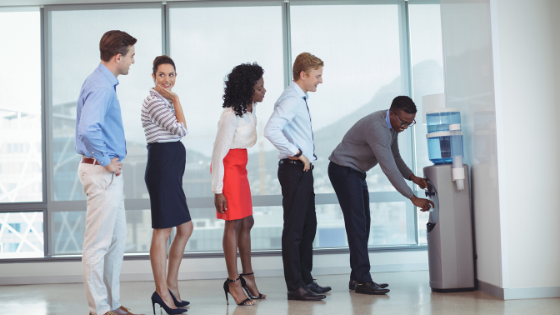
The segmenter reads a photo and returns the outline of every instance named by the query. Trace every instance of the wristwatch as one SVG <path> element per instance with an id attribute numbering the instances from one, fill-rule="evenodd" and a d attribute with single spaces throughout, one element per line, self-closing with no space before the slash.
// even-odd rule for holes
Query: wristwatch
<path id="1" fill-rule="evenodd" d="M 298 148 L 298 153 L 296 153 L 293 157 L 299 158 L 302 154 L 302 150 Z"/>

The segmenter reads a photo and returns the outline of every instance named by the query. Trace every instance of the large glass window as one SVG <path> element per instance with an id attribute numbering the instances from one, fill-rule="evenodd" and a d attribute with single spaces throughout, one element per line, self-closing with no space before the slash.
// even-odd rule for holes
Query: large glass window
<path id="1" fill-rule="evenodd" d="M 48 32 L 49 78 L 48 82 L 51 136 L 50 141 L 52 155 L 50 157 L 51 169 L 50 224 L 52 228 L 50 250 L 52 254 L 81 253 L 85 223 L 85 202 L 69 202 L 75 200 L 85 200 L 85 195 L 77 175 L 77 170 L 80 157 L 75 151 L 76 104 L 82 84 L 100 63 L 99 42 L 103 34 L 110 30 L 119 30 L 127 32 L 138 40 L 135 46 L 135 63 L 131 67 L 128 75 L 118 77 L 117 95 L 120 103 L 127 144 L 127 156 L 123 162 L 124 191 L 125 199 L 134 199 L 149 198 L 143 178 L 147 159 L 145 138 L 140 119 L 141 105 L 153 83 L 151 75 L 152 62 L 155 57 L 162 54 L 162 34 L 161 5 L 155 5 L 109 6 L 69 7 L 56 7 L 48 11 L 49 28 Z M 146 204 L 128 204 L 127 209 L 129 236 L 126 252 L 147 251 L 152 233 L 145 233 L 144 229 L 151 230 L 151 217 L 143 214 L 142 210 L 150 205 Z"/>
<path id="2" fill-rule="evenodd" d="M 267 91 L 264 101 L 256 106 L 258 140 L 256 145 L 248 150 L 249 156 L 248 173 L 252 195 L 280 194 L 280 189 L 276 176 L 278 152 L 263 135 L 264 127 L 272 112 L 274 103 L 283 90 L 284 74 L 282 30 L 282 7 L 280 3 L 263 6 L 246 6 L 241 3 L 236 6 L 218 7 L 201 4 L 190 4 L 176 5 L 170 3 L 170 53 L 178 68 L 178 75 L 175 89 L 183 101 L 189 134 L 183 141 L 187 150 L 187 163 L 184 182 L 184 189 L 187 197 L 213 197 L 210 175 L 210 163 L 213 146 L 217 131 L 217 123 L 222 112 L 224 80 L 234 67 L 242 63 L 256 62 L 264 68 L 264 80 Z M 207 216 L 216 216 L 210 211 Z"/>
<path id="3" fill-rule="evenodd" d="M 17 49 L 12 45 L 0 45 L 0 229 L 0 258 L 11 258 L 81 254 L 85 228 L 86 198 L 77 175 L 79 156 L 74 152 L 77 99 L 83 82 L 99 64 L 99 39 L 108 30 L 123 30 L 137 38 L 135 62 L 127 76 L 118 76 L 117 93 L 121 106 L 128 152 L 123 167 L 125 204 L 128 228 L 127 253 L 147 253 L 151 240 L 151 221 L 149 197 L 144 181 L 147 154 L 145 138 L 140 119 L 141 105 L 153 83 L 151 73 L 153 59 L 165 51 L 176 63 L 178 75 L 175 90 L 182 99 L 189 133 L 182 141 L 187 149 L 187 162 L 183 183 L 195 230 L 186 248 L 187 252 L 221 251 L 224 221 L 216 219 L 211 186 L 210 161 L 223 101 L 224 79 L 234 66 L 255 61 L 265 69 L 266 98 L 256 109 L 258 141 L 249 151 L 248 173 L 253 199 L 255 224 L 252 232 L 253 250 L 281 249 L 282 218 L 281 193 L 277 178 L 278 152 L 262 134 L 273 109 L 273 105 L 291 79 L 291 64 L 298 54 L 305 51 L 315 54 L 325 62 L 323 83 L 309 100 L 318 159 L 314 171 L 318 228 L 314 248 L 338 248 L 347 246 L 343 216 L 327 174 L 328 157 L 351 126 L 363 117 L 375 111 L 388 109 L 394 96 L 411 95 L 418 106 L 417 125 L 399 135 L 399 148 L 404 161 L 420 176 L 424 166 L 431 165 L 427 157 L 422 96 L 444 92 L 440 7 L 436 0 L 292 1 L 195 1 L 154 3 L 46 6 L 42 14 L 39 8 L 0 9 L 0 43 L 17 43 Z M 413 205 L 395 190 L 378 166 L 367 173 L 372 223 L 369 245 L 373 247 L 425 243 L 427 214 L 417 214 Z"/>
<path id="4" fill-rule="evenodd" d="M 38 8 L 32 8 L 23 10 L 0 11 L 0 89 L 0 203 L 29 202 L 43 202 L 41 115 L 41 42 L 40 13 Z"/>
<path id="5" fill-rule="evenodd" d="M 318 91 L 310 95 L 309 105 L 313 120 L 317 159 L 314 173 L 316 193 L 334 193 L 327 173 L 329 156 L 342 139 L 350 127 L 363 117 L 376 111 L 389 109 L 393 97 L 408 94 L 406 54 L 406 49 L 403 45 L 404 24 L 401 19 L 404 2 L 361 4 L 348 4 L 322 5 L 308 1 L 302 3 L 294 2 L 290 9 L 292 61 L 302 52 L 309 52 L 321 58 L 325 64 L 323 75 L 324 83 L 318 87 Z M 379 204 L 373 203 L 371 208 L 372 222 L 372 231 L 380 224 L 386 229 L 400 233 L 387 240 L 385 233 L 374 233 L 369 245 L 410 243 L 415 242 L 414 209 L 394 188 L 378 166 L 367 173 L 367 181 L 370 192 L 388 192 L 372 196 L 371 202 L 379 202 L 378 195 L 396 202 Z M 404 161 L 413 169 L 410 130 L 399 135 L 399 148 Z M 323 213 L 318 208 L 318 216 L 337 216 L 337 212 Z M 343 217 L 339 216 L 336 225 L 344 229 Z M 319 224 L 320 235 L 322 229 L 331 229 Z M 384 221 L 387 216 L 397 220 Z M 404 214 L 392 217 L 392 213 Z"/>
<path id="6" fill-rule="evenodd" d="M 410 0 L 409 5 L 410 41 L 410 46 L 412 65 L 412 69 L 413 97 L 418 108 L 417 120 L 418 124 L 415 126 L 416 138 L 416 152 L 418 169 L 417 176 L 423 176 L 423 168 L 434 164 L 428 159 L 427 141 L 426 140 L 427 129 L 425 119 L 422 115 L 422 98 L 427 95 L 444 93 L 443 55 L 440 12 L 440 7 L 439 3 L 426 3 L 426 1 L 418 1 Z M 420 212 L 418 218 L 419 243 L 427 243 L 426 229 L 429 213 Z"/>
<path id="7" fill-rule="evenodd" d="M 0 212 L 0 258 L 19 258 L 44 257 L 43 216 L 43 212 Z"/>

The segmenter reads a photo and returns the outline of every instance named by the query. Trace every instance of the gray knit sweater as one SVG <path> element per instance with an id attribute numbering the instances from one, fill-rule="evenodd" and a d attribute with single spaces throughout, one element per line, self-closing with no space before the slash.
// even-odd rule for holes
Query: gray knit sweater
<path id="1" fill-rule="evenodd" d="M 393 129 L 389 129 L 386 122 L 386 110 L 378 111 L 366 116 L 353 125 L 343 138 L 342 142 L 336 147 L 329 158 L 330 161 L 341 166 L 349 167 L 364 173 L 379 164 L 383 172 L 395 188 L 405 197 L 410 198 L 413 196 L 413 192 L 402 177 L 408 179 L 413 172 L 407 167 L 401 157 L 398 146 L 398 134 Z"/>

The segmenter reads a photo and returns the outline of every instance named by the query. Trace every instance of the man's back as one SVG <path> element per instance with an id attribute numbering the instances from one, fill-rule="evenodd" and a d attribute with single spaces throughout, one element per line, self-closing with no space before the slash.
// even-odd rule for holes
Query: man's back
<path id="1" fill-rule="evenodd" d="M 408 198 L 412 197 L 412 191 L 403 178 L 409 178 L 412 172 L 407 166 L 402 159 L 398 147 L 398 135 L 394 129 L 390 128 L 387 119 L 387 110 L 378 111 L 366 116 L 358 121 L 345 135 L 342 141 L 335 149 L 329 158 L 330 161 L 339 165 L 351 168 L 365 173 L 378 164 L 380 164 L 382 170 L 396 189 L 404 196 Z"/>

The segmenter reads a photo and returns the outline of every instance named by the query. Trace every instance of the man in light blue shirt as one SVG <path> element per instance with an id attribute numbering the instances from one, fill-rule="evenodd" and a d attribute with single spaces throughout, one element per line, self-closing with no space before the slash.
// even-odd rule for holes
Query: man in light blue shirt
<path id="1" fill-rule="evenodd" d="M 116 92 L 119 75 L 127 75 L 130 67 L 134 60 L 136 39 L 125 32 L 117 31 L 109 31 L 104 34 L 100 42 L 101 63 L 83 83 L 77 105 L 76 136 L 75 151 L 82 156 L 78 171 L 79 178 L 87 198 L 86 229 L 84 238 L 82 262 L 84 282 L 90 315 L 113 314 L 132 314 L 120 304 L 120 286 L 119 279 L 127 236 L 123 191 L 122 161 L 126 155 L 126 146 L 120 106 Z"/>
<path id="2" fill-rule="evenodd" d="M 294 81 L 283 93 L 275 104 L 274 111 L 265 128 L 265 137 L 280 151 L 279 158 L 278 178 L 282 188 L 284 219 L 282 239 L 282 253 L 285 279 L 288 291 L 288 300 L 318 301 L 327 297 L 321 293 L 329 292 L 332 288 L 319 286 L 312 276 L 313 241 L 315 237 L 317 226 L 317 221 L 315 207 L 315 196 L 313 188 L 313 163 L 317 158 L 314 148 L 312 122 L 307 102 L 308 98 L 308 92 L 315 92 L 318 85 L 322 83 L 323 62 L 315 56 L 308 53 L 301 53 L 296 59 L 293 66 L 293 75 Z"/>

